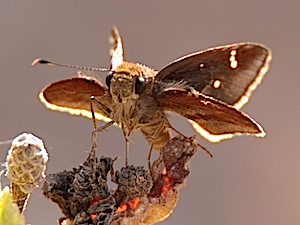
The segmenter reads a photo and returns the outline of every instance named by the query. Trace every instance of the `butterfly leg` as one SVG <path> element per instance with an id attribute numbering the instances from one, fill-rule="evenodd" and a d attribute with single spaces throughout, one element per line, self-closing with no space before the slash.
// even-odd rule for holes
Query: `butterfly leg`
<path id="1" fill-rule="evenodd" d="M 92 142 L 93 140 L 92 153 L 90 154 L 95 155 L 95 152 L 98 146 L 97 142 L 96 138 L 97 140 L 97 135 L 100 131 L 101 132 L 109 127 L 115 123 L 115 121 L 111 121 L 102 126 L 94 129 L 92 133 Z"/>
<path id="2" fill-rule="evenodd" d="M 100 127 L 97 127 L 94 110 L 94 104 L 97 104 L 97 107 L 99 107 L 103 110 L 109 114 L 109 109 L 102 104 L 100 103 L 102 102 L 97 101 L 94 96 L 91 96 L 90 108 L 92 115 L 92 122 L 93 120 L 94 129 L 92 133 L 92 148 L 89 156 L 87 160 L 94 158 L 95 160 L 95 153 L 98 147 L 97 140 L 97 136 L 98 132 L 100 132 L 104 130 L 110 126 L 115 122 L 113 121 L 111 121 Z"/>
<path id="3" fill-rule="evenodd" d="M 123 126 L 122 124 L 122 129 L 123 133 L 126 143 L 126 149 L 125 162 L 125 166 L 128 166 L 129 150 L 129 143 L 131 142 L 129 138 L 129 133 L 131 132 L 126 132 L 126 130 Z"/>
<path id="4" fill-rule="evenodd" d="M 149 151 L 147 161 L 148 159 L 148 168 L 150 172 L 151 170 L 151 157 L 153 148 L 153 144 L 151 144 Z"/>

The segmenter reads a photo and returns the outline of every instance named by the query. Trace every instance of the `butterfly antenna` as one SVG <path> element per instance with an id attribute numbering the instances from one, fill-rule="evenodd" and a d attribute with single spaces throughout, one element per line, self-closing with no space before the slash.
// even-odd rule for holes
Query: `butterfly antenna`
<path id="1" fill-rule="evenodd" d="M 33 66 L 37 65 L 38 64 L 44 64 L 50 66 L 54 66 L 70 68 L 75 69 L 81 70 L 96 71 L 105 72 L 109 72 L 110 70 L 106 68 L 97 68 L 89 67 L 79 66 L 63 64 L 53 62 L 43 59 L 36 59 L 30 64 Z"/>
<path id="2" fill-rule="evenodd" d="M 206 148 L 200 144 L 198 143 L 196 144 L 204 151 L 212 158 L 213 158 L 213 156 L 211 152 Z"/>

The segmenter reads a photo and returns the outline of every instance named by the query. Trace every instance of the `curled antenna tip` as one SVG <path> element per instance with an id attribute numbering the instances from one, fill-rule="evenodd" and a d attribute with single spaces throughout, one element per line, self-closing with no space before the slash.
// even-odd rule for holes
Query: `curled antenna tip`
<path id="1" fill-rule="evenodd" d="M 48 61 L 40 58 L 36 59 L 30 64 L 33 66 L 34 66 L 38 64 L 52 64 Z"/>
<path id="2" fill-rule="evenodd" d="M 41 59 L 35 59 L 31 64 L 31 66 L 36 66 L 34 65 L 38 64 Z"/>

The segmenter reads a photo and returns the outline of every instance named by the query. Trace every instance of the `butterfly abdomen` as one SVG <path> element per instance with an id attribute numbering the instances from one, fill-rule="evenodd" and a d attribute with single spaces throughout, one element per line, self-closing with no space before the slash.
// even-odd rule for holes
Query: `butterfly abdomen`
<path id="1" fill-rule="evenodd" d="M 165 146 L 166 144 L 170 139 L 169 127 L 169 123 L 166 118 L 164 118 L 160 116 L 152 120 L 148 123 L 140 126 L 141 131 L 149 144 L 151 146 L 156 150 L 160 150 L 160 148 Z"/>

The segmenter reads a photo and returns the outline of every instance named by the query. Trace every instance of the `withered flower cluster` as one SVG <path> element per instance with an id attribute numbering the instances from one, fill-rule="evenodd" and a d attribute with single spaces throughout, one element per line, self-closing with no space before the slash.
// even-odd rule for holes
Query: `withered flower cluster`
<path id="1" fill-rule="evenodd" d="M 65 171 L 47 175 L 43 188 L 44 195 L 58 205 L 65 217 L 59 219 L 60 225 L 98 225 L 147 224 L 153 224 L 163 220 L 169 216 L 175 206 L 178 199 L 178 192 L 185 182 L 189 173 L 188 163 L 197 150 L 197 144 L 194 137 L 188 138 L 177 136 L 169 141 L 168 143 L 161 151 L 158 159 L 152 163 L 150 170 L 136 165 L 126 166 L 115 172 L 113 166 L 115 160 L 107 157 L 96 158 L 90 157 L 82 164 L 78 167 L 70 171 Z M 114 190 L 109 188 L 108 181 L 109 177 L 118 186 Z"/>

